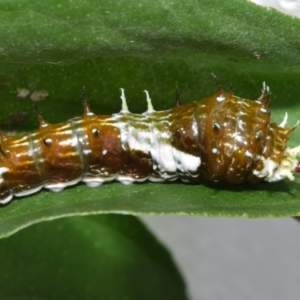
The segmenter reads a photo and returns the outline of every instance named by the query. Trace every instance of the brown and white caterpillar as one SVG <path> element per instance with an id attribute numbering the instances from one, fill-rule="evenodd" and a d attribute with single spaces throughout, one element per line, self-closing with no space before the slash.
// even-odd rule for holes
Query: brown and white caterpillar
<path id="1" fill-rule="evenodd" d="M 36 107 L 36 111 L 40 122 L 40 129 L 18 136 L 8 136 L 1 132 L 0 137 L 0 203 L 5 204 L 12 200 L 13 196 L 19 197 L 35 193 L 44 188 L 57 192 L 66 187 L 82 181 L 91 187 L 97 187 L 107 181 L 117 180 L 125 184 L 148 180 L 156 182 L 173 181 L 179 178 L 185 182 L 198 182 L 203 179 L 216 182 L 221 181 L 236 183 L 246 182 L 277 181 L 287 177 L 290 181 L 294 179 L 292 172 L 300 172 L 299 161 L 295 158 L 300 151 L 300 146 L 293 148 L 287 147 L 288 136 L 297 126 L 286 128 L 287 114 L 281 124 L 278 125 L 270 121 L 270 114 L 267 109 L 270 98 L 269 88 L 264 84 L 261 96 L 255 102 L 240 98 L 232 94 L 232 89 L 229 93 L 225 93 L 216 79 L 218 89 L 216 94 L 202 100 L 181 105 L 178 92 L 175 107 L 165 111 L 154 111 L 148 92 L 145 90 L 148 110 L 141 114 L 129 113 L 123 88 L 121 90 L 122 110 L 114 115 L 97 115 L 92 113 L 83 91 L 84 115 L 58 124 L 48 124 Z"/>

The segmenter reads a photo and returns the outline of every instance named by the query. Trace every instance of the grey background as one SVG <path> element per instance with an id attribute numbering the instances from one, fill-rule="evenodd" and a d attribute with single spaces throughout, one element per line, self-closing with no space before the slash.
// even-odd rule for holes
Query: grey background
<path id="1" fill-rule="evenodd" d="M 207 300 L 258 300 L 262 299 L 267 300 L 300 300 L 300 223 L 291 218 L 279 219 L 235 219 L 174 216 L 147 216 L 142 218 L 159 239 L 170 249 L 187 282 L 189 295 L 192 300 L 202 299 Z M 257 4 L 275 7 L 285 13 L 300 17 L 300 1 L 251 0 Z"/>
<path id="2" fill-rule="evenodd" d="M 251 219 L 213 218 L 178 216 L 147 216 L 142 218 L 159 239 L 169 248 L 187 283 L 190 299 L 217 300 L 228 299 L 235 300 L 270 299 L 274 300 L 279 299 L 300 299 L 300 223 L 291 218 L 273 219 Z"/>
<path id="3" fill-rule="evenodd" d="M 286 14 L 288 14 L 300 18 L 300 1 L 298 0 L 252 0 L 250 1 L 260 5 L 270 7 L 272 7 Z"/>

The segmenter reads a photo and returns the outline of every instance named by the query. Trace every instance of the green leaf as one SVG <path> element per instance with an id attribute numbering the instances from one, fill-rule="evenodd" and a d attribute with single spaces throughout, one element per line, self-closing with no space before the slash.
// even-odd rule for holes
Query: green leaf
<path id="1" fill-rule="evenodd" d="M 168 109 L 174 106 L 174 86 L 179 85 L 183 102 L 200 99 L 213 93 L 215 88 L 210 72 L 217 74 L 224 87 L 233 84 L 236 95 L 254 100 L 260 93 L 262 82 L 266 81 L 272 92 L 271 112 L 273 121 L 280 123 L 286 110 L 289 114 L 288 125 L 293 125 L 300 117 L 300 103 L 298 94 L 300 49 L 300 21 L 272 10 L 263 8 L 242 0 L 224 1 L 165 1 L 161 2 L 141 1 L 93 1 L 45 2 L 24 0 L 0 2 L 1 25 L 0 30 L 1 111 L 2 125 L 11 113 L 27 111 L 29 118 L 22 126 L 21 131 L 32 130 L 38 126 L 29 98 L 17 98 L 17 90 L 23 88 L 33 91 L 45 89 L 49 94 L 47 100 L 38 104 L 47 122 L 56 123 L 82 114 L 80 89 L 85 86 L 94 112 L 99 114 L 119 112 L 121 106 L 119 87 L 125 88 L 128 105 L 131 111 L 140 113 L 147 109 L 143 90 L 148 89 L 156 110 Z M 259 217 L 300 215 L 300 176 L 294 182 L 284 181 L 275 184 L 245 185 L 214 184 L 190 185 L 181 183 L 163 184 L 146 183 L 127 186 L 117 183 L 106 184 L 99 188 L 92 189 L 79 185 L 57 194 L 45 191 L 22 199 L 0 209 L 0 236 L 6 236 L 36 222 L 66 216 L 101 213 L 160 214 L 184 214 L 212 216 L 238 216 Z M 291 136 L 289 146 L 299 145 L 299 128 Z"/>
<path id="2" fill-rule="evenodd" d="M 1 286 L 0 295 L 1 299 L 72 299 L 128 299 L 132 300 L 149 299 L 186 299 L 184 283 L 173 263 L 170 255 L 136 218 L 128 216 L 105 215 L 101 216 L 91 216 L 83 218 L 67 218 L 50 222 L 46 222 L 30 227 L 11 237 L 0 241 L 0 255 L 2 259 L 0 269 L 0 276 Z"/>
<path id="3" fill-rule="evenodd" d="M 278 64 L 291 67 L 299 64 L 299 20 L 291 18 L 273 10 L 269 10 L 243 0 L 234 0 L 221 2 L 207 0 L 195 1 L 147 1 L 125 0 L 116 1 L 98 0 L 43 1 L 33 0 L 7 0 L 0 3 L 0 10 L 1 26 L 0 37 L 1 41 L 0 60 L 4 65 L 11 64 L 62 64 L 68 62 L 75 63 L 86 58 L 104 56 L 158 56 L 162 57 L 177 54 L 181 55 L 201 54 L 218 57 L 222 56 L 226 59 L 232 59 L 235 63 L 246 62 L 252 65 L 256 62 L 252 55 L 254 51 L 259 52 L 264 58 L 265 63 Z M 199 64 L 207 61 L 203 60 L 195 63 Z"/>

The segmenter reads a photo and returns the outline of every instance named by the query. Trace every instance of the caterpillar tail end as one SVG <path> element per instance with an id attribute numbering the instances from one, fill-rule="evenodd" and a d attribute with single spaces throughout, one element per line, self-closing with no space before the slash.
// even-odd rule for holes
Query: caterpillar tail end
<path id="1" fill-rule="evenodd" d="M 300 173 L 300 161 L 297 161 L 296 164 L 296 166 L 293 171 L 297 173 Z"/>
<path id="2" fill-rule="evenodd" d="M 264 179 L 264 181 L 270 182 L 274 182 L 279 181 L 285 178 L 287 178 L 291 181 L 295 180 L 293 173 L 300 173 L 300 161 L 296 158 L 297 156 L 300 152 L 300 146 L 293 148 L 286 148 L 284 154 L 284 158 L 277 164 L 275 164 L 275 169 L 274 166 L 269 161 L 271 168 L 268 173 L 268 174 Z"/>
<path id="3" fill-rule="evenodd" d="M 292 172 L 299 173 L 300 173 L 300 161 L 296 158 L 297 156 L 300 152 L 300 145 L 294 148 L 287 148 L 285 152 L 286 152 L 286 160 L 293 162 Z M 290 180 L 294 180 L 294 177 L 291 173 L 291 178 L 287 176 Z"/>
<path id="4" fill-rule="evenodd" d="M 298 173 L 300 173 L 300 161 L 295 159 L 295 163 L 294 165 L 293 172 Z M 296 148 L 296 151 L 294 152 L 296 152 L 294 157 L 296 157 L 296 156 L 300 151 L 300 146 L 297 147 L 290 150 L 295 150 Z"/>

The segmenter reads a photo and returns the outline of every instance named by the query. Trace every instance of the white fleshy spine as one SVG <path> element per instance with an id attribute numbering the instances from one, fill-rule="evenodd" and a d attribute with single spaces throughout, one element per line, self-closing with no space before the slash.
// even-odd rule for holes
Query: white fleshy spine
<path id="1" fill-rule="evenodd" d="M 120 112 L 121 113 L 129 113 L 128 107 L 127 104 L 125 95 L 124 90 L 123 88 L 120 88 L 121 92 L 121 97 L 120 97 L 122 101 L 122 108 Z"/>
<path id="2" fill-rule="evenodd" d="M 144 92 L 146 93 L 146 99 L 148 107 L 146 113 L 153 113 L 155 111 L 153 107 L 151 99 L 149 95 L 149 93 L 146 89 Z"/>
<path id="3" fill-rule="evenodd" d="M 283 121 L 277 126 L 284 128 L 287 122 L 288 118 L 288 114 L 286 111 Z"/>
<path id="4" fill-rule="evenodd" d="M 113 118 L 121 133 L 120 137 L 124 150 L 128 151 L 133 150 L 141 151 L 146 155 L 150 153 L 151 155 L 153 174 L 149 174 L 148 178 L 135 178 L 122 175 L 118 175 L 116 179 L 117 180 L 125 184 L 129 184 L 138 181 L 143 181 L 147 179 L 154 182 L 161 181 L 169 181 L 176 180 L 179 176 L 179 174 L 184 174 L 188 175 L 192 174 L 197 170 L 201 163 L 200 158 L 181 151 L 172 146 L 172 134 L 170 130 L 171 122 L 171 110 L 166 114 L 162 115 L 162 112 L 156 112 L 154 109 L 148 92 L 144 91 L 146 94 L 146 98 L 148 106 L 147 111 L 141 115 L 129 113 L 126 116 L 126 122 L 123 121 L 121 114 L 114 114 Z M 160 177 L 153 176 L 155 172 Z M 162 126 L 165 130 L 161 130 Z"/>

